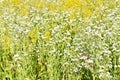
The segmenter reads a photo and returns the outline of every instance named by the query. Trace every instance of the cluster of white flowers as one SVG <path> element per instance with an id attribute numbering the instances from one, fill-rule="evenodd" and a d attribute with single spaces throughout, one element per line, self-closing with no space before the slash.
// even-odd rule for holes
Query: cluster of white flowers
<path id="1" fill-rule="evenodd" d="M 106 17 L 96 20 L 97 16 L 91 16 L 90 18 L 82 19 L 81 17 L 77 16 L 76 18 L 70 19 L 70 13 L 66 11 L 50 11 L 46 8 L 41 10 L 38 10 L 32 7 L 31 6 L 30 14 L 26 16 L 21 16 L 17 13 L 16 12 L 12 13 L 11 14 L 12 10 L 11 8 L 6 8 L 2 16 L 0 16 L 3 20 L 0 24 L 1 28 L 2 35 L 0 36 L 4 36 L 8 33 L 6 32 L 7 30 L 10 36 L 10 38 L 14 41 L 10 43 L 12 43 L 14 52 L 12 52 L 14 61 L 19 63 L 19 60 L 25 60 L 26 65 L 33 60 L 38 60 L 38 62 L 41 61 L 41 64 L 45 62 L 45 65 L 53 67 L 60 67 L 67 74 L 86 74 L 83 70 L 87 70 L 91 72 L 87 74 L 89 74 L 93 73 L 93 75 L 97 75 L 100 79 L 107 80 L 109 80 L 113 78 L 112 72 L 116 72 L 113 70 L 117 70 L 120 66 L 120 37 L 119 39 L 120 33 L 120 7 L 118 7 L 113 10 L 106 10 L 107 15 L 103 13 Z M 101 8 L 104 10 L 104 7 Z M 0 2 L 2 1 L 4 0 L 0 0 Z M 46 1 L 50 1 L 52 0 L 48 0 Z"/>

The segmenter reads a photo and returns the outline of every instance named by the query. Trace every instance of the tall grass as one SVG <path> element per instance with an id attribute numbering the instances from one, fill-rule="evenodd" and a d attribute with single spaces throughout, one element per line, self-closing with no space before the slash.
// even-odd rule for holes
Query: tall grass
<path id="1" fill-rule="evenodd" d="M 1 0 L 0 3 L 0 80 L 119 80 L 120 78 L 120 20 L 120 0 Z"/>

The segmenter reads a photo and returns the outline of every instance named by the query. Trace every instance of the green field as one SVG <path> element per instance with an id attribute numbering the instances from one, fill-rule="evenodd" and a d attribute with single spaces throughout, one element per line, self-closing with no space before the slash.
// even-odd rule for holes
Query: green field
<path id="1" fill-rule="evenodd" d="M 0 80 L 120 80 L 120 0 L 0 0 Z"/>

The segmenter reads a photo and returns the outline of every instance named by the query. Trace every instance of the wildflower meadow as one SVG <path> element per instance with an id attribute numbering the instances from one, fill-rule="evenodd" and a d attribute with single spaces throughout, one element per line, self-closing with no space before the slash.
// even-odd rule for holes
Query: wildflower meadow
<path id="1" fill-rule="evenodd" d="M 120 0 L 0 0 L 0 80 L 120 80 Z"/>

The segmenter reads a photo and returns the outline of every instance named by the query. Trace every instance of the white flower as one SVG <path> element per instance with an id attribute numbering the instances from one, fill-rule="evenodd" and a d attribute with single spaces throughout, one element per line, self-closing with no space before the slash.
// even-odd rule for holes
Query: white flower
<path id="1" fill-rule="evenodd" d="M 88 63 L 93 63 L 93 60 L 89 59 L 85 61 Z"/>
<path id="2" fill-rule="evenodd" d="M 78 69 L 76 68 L 75 67 L 74 72 L 78 72 Z"/>
<path id="3" fill-rule="evenodd" d="M 3 2 L 5 0 L 0 0 L 0 2 Z"/>
<path id="4" fill-rule="evenodd" d="M 79 58 L 81 59 L 85 59 L 83 60 L 87 59 L 87 56 L 83 56 L 81 57 Z"/>
<path id="5" fill-rule="evenodd" d="M 69 64 L 70 63 L 66 62 L 62 64 L 64 65 L 62 66 L 69 65 Z"/>
<path id="6" fill-rule="evenodd" d="M 17 61 L 19 58 L 20 60 L 20 58 L 19 54 L 15 54 L 14 56 L 14 60 Z"/>

